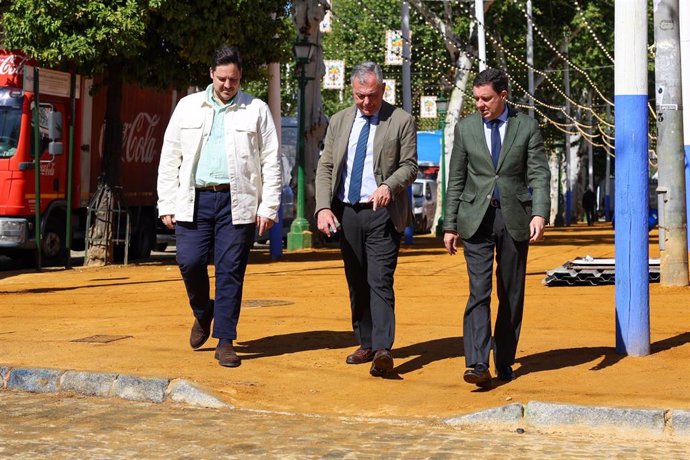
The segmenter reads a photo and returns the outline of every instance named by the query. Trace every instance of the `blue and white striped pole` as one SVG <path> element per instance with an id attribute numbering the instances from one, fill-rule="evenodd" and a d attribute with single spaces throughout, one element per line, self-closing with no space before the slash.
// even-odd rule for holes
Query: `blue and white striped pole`
<path id="1" fill-rule="evenodd" d="M 679 21 L 681 62 L 682 84 L 683 116 L 684 147 L 685 157 L 686 200 L 686 216 L 690 216 L 690 3 L 687 1 L 679 1 Z M 688 250 L 690 253 L 690 236 L 688 239 Z"/>
<path id="2" fill-rule="evenodd" d="M 616 351 L 621 354 L 643 356 L 649 354 L 650 349 L 648 258 L 649 258 L 647 217 L 648 213 L 648 114 L 647 41 L 648 21 L 646 0 L 615 0 L 615 7 L 615 237 L 615 293 L 616 315 Z"/>

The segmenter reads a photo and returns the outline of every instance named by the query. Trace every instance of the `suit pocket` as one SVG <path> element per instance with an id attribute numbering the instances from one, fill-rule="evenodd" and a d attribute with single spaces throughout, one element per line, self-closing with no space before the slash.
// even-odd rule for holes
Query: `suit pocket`
<path id="1" fill-rule="evenodd" d="M 476 198 L 476 194 L 471 192 L 463 192 L 460 197 L 460 200 L 468 203 L 472 203 L 475 199 Z"/>
<path id="2" fill-rule="evenodd" d="M 532 196 L 531 195 L 528 191 L 520 193 L 516 195 L 516 197 L 523 205 L 528 204 L 530 204 L 532 200 Z"/>

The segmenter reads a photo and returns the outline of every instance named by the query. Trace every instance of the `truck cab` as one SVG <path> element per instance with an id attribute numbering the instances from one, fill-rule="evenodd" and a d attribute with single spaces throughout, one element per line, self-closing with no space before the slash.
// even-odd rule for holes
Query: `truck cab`
<path id="1" fill-rule="evenodd" d="M 46 200 L 42 205 L 43 218 L 41 222 L 42 251 L 47 263 L 63 263 L 66 257 L 65 240 L 65 192 L 66 162 L 63 157 L 64 136 L 63 128 L 65 109 L 64 101 L 48 98 L 36 108 L 33 94 L 17 88 L 2 86 L 0 90 L 0 251 L 11 256 L 22 256 L 31 255 L 35 249 L 34 215 L 36 208 L 35 143 L 39 142 L 39 187 Z M 38 110 L 39 127 L 35 126 L 34 110 Z"/>
<path id="2" fill-rule="evenodd" d="M 94 215 L 90 202 L 98 192 L 106 149 L 104 137 L 108 87 L 98 78 L 88 79 L 75 76 L 74 100 L 70 99 L 71 75 L 49 69 L 39 69 L 39 96 L 34 95 L 32 61 L 20 52 L 0 49 L 0 255 L 32 259 L 37 253 L 35 221 L 37 206 L 40 215 L 39 236 L 42 262 L 46 265 L 65 265 L 69 247 L 80 251 L 85 245 L 87 221 Z M 115 244 L 122 247 L 129 240 L 128 252 L 131 259 L 148 257 L 156 241 L 156 177 L 164 131 L 177 99 L 177 92 L 140 87 L 132 83 L 125 83 L 122 88 L 122 101 L 120 120 L 123 126 L 121 151 L 113 154 L 119 155 L 119 177 L 111 183 L 121 194 L 126 224 L 112 223 Z M 34 154 L 37 142 L 40 153 L 37 172 Z M 69 230 L 67 224 L 67 215 L 71 215 Z"/>

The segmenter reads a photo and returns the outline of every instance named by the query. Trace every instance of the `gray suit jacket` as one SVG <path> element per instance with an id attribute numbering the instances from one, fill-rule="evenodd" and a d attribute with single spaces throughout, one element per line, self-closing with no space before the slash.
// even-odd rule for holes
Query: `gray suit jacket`
<path id="1" fill-rule="evenodd" d="M 446 198 L 446 218 L 443 230 L 457 231 L 464 240 L 472 237 L 479 227 L 488 208 L 495 187 L 499 188 L 502 213 L 508 230 L 513 239 L 521 241 L 529 240 L 529 221 L 536 215 L 548 218 L 550 211 L 550 171 L 537 121 L 530 117 L 510 110 L 498 163 L 495 169 L 485 138 L 483 121 L 479 112 L 467 117 L 456 125 L 453 149 L 449 166 L 449 174 Z"/>
<path id="2" fill-rule="evenodd" d="M 410 198 L 407 192 L 408 186 L 415 180 L 417 173 L 416 127 L 414 118 L 406 112 L 389 104 L 384 101 L 379 113 L 379 120 L 374 139 L 374 174 L 377 185 L 386 184 L 391 190 L 393 199 L 387 208 L 396 229 L 401 232 L 412 222 L 412 213 L 410 205 Z M 352 106 L 335 114 L 331 118 L 324 142 L 324 147 L 316 173 L 316 214 L 322 209 L 329 208 L 336 197 L 341 184 L 343 169 L 346 165 L 348 141 L 356 114 L 356 106 Z"/>

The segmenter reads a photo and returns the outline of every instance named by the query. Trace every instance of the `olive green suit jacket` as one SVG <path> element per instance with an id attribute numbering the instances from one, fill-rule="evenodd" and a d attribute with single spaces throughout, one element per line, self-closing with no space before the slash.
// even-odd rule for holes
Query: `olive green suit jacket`
<path id="1" fill-rule="evenodd" d="M 498 163 L 495 169 L 485 138 L 483 120 L 479 113 L 468 116 L 456 125 L 453 148 L 450 161 L 446 199 L 446 217 L 443 230 L 456 231 L 464 240 L 472 237 L 478 229 L 490 204 L 494 188 L 499 188 L 501 210 L 509 233 L 515 241 L 524 241 L 530 238 L 529 224 L 533 216 L 543 216 L 547 221 L 550 213 L 550 171 L 537 121 L 526 115 L 510 110 Z"/>
<path id="2" fill-rule="evenodd" d="M 397 231 L 402 232 L 412 221 L 411 201 L 407 191 L 409 185 L 415 180 L 418 168 L 417 161 L 416 126 L 414 118 L 408 113 L 384 101 L 379 112 L 379 123 L 376 128 L 373 149 L 373 172 L 377 185 L 386 184 L 392 192 L 392 201 L 387 207 L 388 211 Z M 335 114 L 331 118 L 324 141 L 324 147 L 317 169 L 315 183 L 316 206 L 315 215 L 322 209 L 330 208 L 341 186 L 343 169 L 347 163 L 348 141 L 357 111 L 354 105 Z"/>

